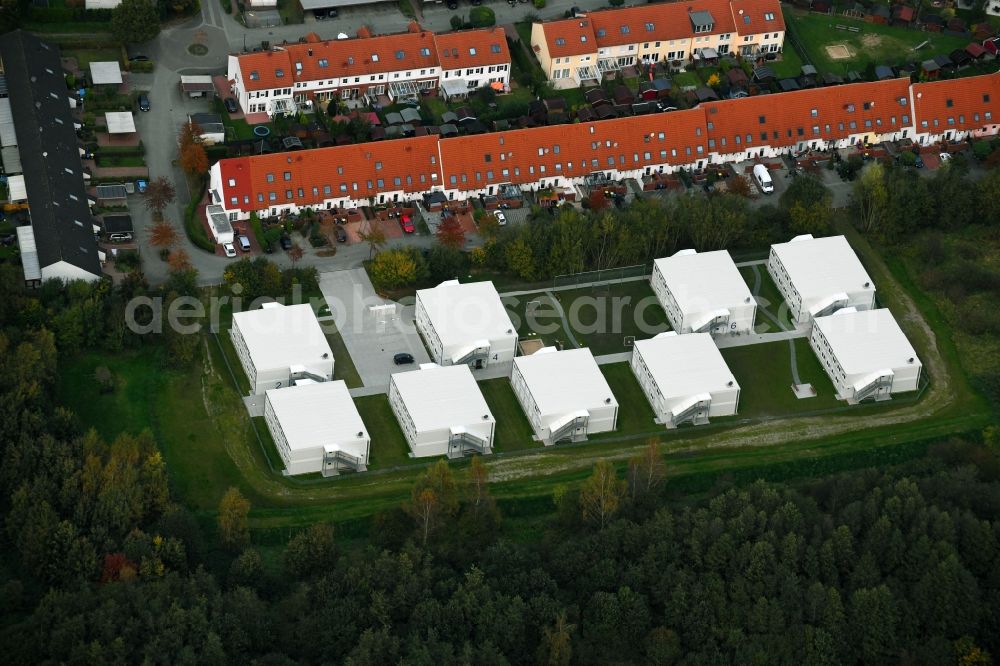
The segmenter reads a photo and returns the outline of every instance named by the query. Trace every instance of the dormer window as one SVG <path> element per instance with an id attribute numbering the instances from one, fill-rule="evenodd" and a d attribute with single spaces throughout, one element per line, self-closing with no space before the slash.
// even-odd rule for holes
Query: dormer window
<path id="1" fill-rule="evenodd" d="M 620 26 L 620 30 L 621 34 L 628 34 L 630 31 L 630 27 L 626 25 Z"/>
<path id="2" fill-rule="evenodd" d="M 347 64 L 349 65 L 353 65 L 355 61 L 354 60 L 353 56 L 348 56 L 347 60 Z"/>
<path id="3" fill-rule="evenodd" d="M 430 56 L 430 52 L 429 48 L 424 47 L 426 48 L 421 48 L 420 52 L 422 56 Z"/>
<path id="4" fill-rule="evenodd" d="M 491 52 L 497 54 L 501 53 L 501 48 L 499 44 L 492 44 L 491 47 Z"/>
<path id="5" fill-rule="evenodd" d="M 275 72 L 275 77 L 278 78 L 283 78 L 284 76 L 284 71 L 281 69 L 276 69 Z"/>
<path id="6" fill-rule="evenodd" d="M 602 38 L 606 36 L 606 30 L 602 28 L 598 29 L 596 33 L 597 37 Z M 581 38 L 584 42 L 585 41 L 582 36 Z"/>
<path id="7" fill-rule="evenodd" d="M 319 67 L 324 68 L 328 67 L 329 63 L 327 59 L 319 59 L 317 63 Z"/>
<path id="8" fill-rule="evenodd" d="M 650 22 L 646 22 L 648 23 L 645 23 L 645 28 L 647 32 L 653 32 L 654 30 L 654 24 Z"/>
<path id="9" fill-rule="evenodd" d="M 558 46 L 564 46 L 566 43 L 565 39 L 560 37 L 555 39 L 555 44 Z"/>
<path id="10" fill-rule="evenodd" d="M 249 79 L 252 80 L 259 80 L 259 72 L 255 70 L 249 73 Z"/>
<path id="11" fill-rule="evenodd" d="M 475 47 L 470 47 L 469 50 L 469 55 L 471 56 L 475 56 L 477 55 L 477 51 Z"/>
<path id="12" fill-rule="evenodd" d="M 701 11 L 694 11 L 689 13 L 689 17 L 691 22 L 694 33 L 708 33 L 712 31 L 714 27 L 714 19 L 709 11 L 699 10 Z"/>
<path id="13" fill-rule="evenodd" d="M 580 41 L 583 43 L 587 43 L 587 39 L 586 35 L 581 35 L 580 37 Z"/>
<path id="14" fill-rule="evenodd" d="M 953 106 L 953 100 L 949 98 L 950 99 L 946 99 L 946 107 L 948 108 L 952 108 Z"/>

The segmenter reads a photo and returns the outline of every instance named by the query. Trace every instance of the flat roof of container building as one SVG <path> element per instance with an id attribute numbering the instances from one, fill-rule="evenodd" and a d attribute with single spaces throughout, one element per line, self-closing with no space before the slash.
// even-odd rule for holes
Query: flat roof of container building
<path id="1" fill-rule="evenodd" d="M 709 333 L 696 333 L 680 335 L 668 331 L 646 340 L 635 341 L 635 345 L 664 398 L 670 399 L 717 391 L 738 389 L 739 385 Z"/>
<path id="2" fill-rule="evenodd" d="M 559 351 L 552 347 L 546 347 L 530 355 L 515 358 L 514 363 L 524 380 L 541 414 L 559 414 L 606 405 L 618 405 L 617 401 L 590 350 L 583 348 Z"/>
<path id="3" fill-rule="evenodd" d="M 494 418 L 470 370 L 467 365 L 441 366 L 434 364 L 423 364 L 419 370 L 393 374 L 392 379 L 417 431 L 427 431 L 482 422 L 492 422 Z"/>
<path id="4" fill-rule="evenodd" d="M 257 370 L 297 365 L 307 366 L 320 361 L 332 361 L 333 355 L 322 329 L 310 305 L 302 304 L 285 306 L 278 303 L 266 303 L 262 308 L 233 314 L 233 322 L 240 330 Z"/>

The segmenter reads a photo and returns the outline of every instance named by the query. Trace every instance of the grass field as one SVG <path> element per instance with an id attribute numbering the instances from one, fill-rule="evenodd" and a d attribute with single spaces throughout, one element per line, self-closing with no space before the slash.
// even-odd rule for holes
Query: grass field
<path id="1" fill-rule="evenodd" d="M 872 24 L 842 16 L 831 16 L 792 10 L 783 13 L 790 30 L 806 50 L 806 54 L 820 72 L 831 72 L 843 75 L 850 70 L 863 71 L 870 62 L 876 65 L 898 65 L 910 61 L 920 61 L 966 46 L 969 40 L 961 37 L 882 25 Z M 846 59 L 833 59 L 826 51 L 827 45 L 848 45 L 853 55 Z M 860 28 L 859 32 L 836 29 L 836 25 Z M 930 42 L 917 51 L 913 49 L 926 41 Z"/>
<path id="2" fill-rule="evenodd" d="M 638 433 L 659 431 L 663 429 L 654 423 L 655 415 L 646 397 L 634 376 L 628 363 L 617 363 L 599 366 L 609 386 L 619 405 L 617 433 Z"/>
<path id="3" fill-rule="evenodd" d="M 521 338 L 540 338 L 548 345 L 572 347 L 574 339 L 582 347 L 588 347 L 596 355 L 624 352 L 632 348 L 624 343 L 627 336 L 644 339 L 670 329 L 666 316 L 646 280 L 636 280 L 602 287 L 540 292 L 511 298 L 507 303 Z M 558 302 L 566 318 L 564 323 L 553 303 L 553 296 Z M 571 335 L 566 330 L 568 324 Z"/>
<path id="4" fill-rule="evenodd" d="M 64 57 L 71 57 L 76 58 L 79 68 L 84 71 L 87 71 L 91 62 L 119 62 L 122 57 L 122 53 L 120 49 L 108 48 L 76 48 L 74 49 L 61 49 L 61 55 Z"/>
<path id="5" fill-rule="evenodd" d="M 334 357 L 334 378 L 345 381 L 348 388 L 362 387 L 363 383 L 343 340 L 342 336 L 336 331 L 325 334 Z"/>
<path id="6" fill-rule="evenodd" d="M 494 440 L 494 449 L 499 452 L 515 451 L 536 448 L 540 448 L 542 444 L 533 440 L 534 433 L 515 395 L 508 379 L 500 378 L 479 382 L 479 387 L 497 423 Z"/>
<path id="7" fill-rule="evenodd" d="M 769 63 L 778 78 L 783 78 L 796 77 L 800 75 L 803 62 L 799 53 L 790 40 L 786 40 L 782 48 L 781 60 Z"/>
<path id="8" fill-rule="evenodd" d="M 386 395 L 377 395 L 355 398 L 355 404 L 371 438 L 369 469 L 376 469 L 409 464 L 416 461 L 409 457 L 410 449 L 391 409 Z"/>

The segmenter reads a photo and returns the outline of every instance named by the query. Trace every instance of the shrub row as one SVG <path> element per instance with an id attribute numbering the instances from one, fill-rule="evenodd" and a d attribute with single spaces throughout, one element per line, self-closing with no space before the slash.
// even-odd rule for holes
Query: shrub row
<path id="1" fill-rule="evenodd" d="M 192 197 L 185 211 L 184 227 L 189 239 L 198 247 L 208 252 L 215 253 L 215 244 L 208 237 L 206 230 L 197 217 L 196 213 L 200 202 L 204 194 L 206 183 L 202 179 L 192 192 Z"/>

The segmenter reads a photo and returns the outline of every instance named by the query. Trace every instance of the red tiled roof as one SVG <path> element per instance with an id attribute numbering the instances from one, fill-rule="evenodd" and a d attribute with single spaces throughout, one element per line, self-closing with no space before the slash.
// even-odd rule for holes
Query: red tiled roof
<path id="1" fill-rule="evenodd" d="M 917 132 L 929 131 L 964 130 L 980 128 L 988 124 L 997 124 L 1000 120 L 1000 72 L 991 74 L 955 79 L 913 84 L 914 113 L 917 123 Z M 984 117 L 984 112 L 991 112 L 993 119 L 988 122 Z M 923 121 L 927 121 L 927 127 L 923 126 Z"/>
<path id="2" fill-rule="evenodd" d="M 913 118 L 908 99 L 908 79 L 902 78 L 870 83 L 862 83 L 782 93 L 777 97 L 770 95 L 704 103 L 709 137 L 715 140 L 715 150 L 722 152 L 738 152 L 766 145 L 780 147 L 813 140 L 833 140 L 868 131 L 884 133 L 901 128 L 903 114 Z M 869 129 L 864 122 L 869 120 L 873 123 Z M 760 137 L 766 132 L 766 140 Z M 819 134 L 813 131 L 818 126 Z"/>
<path id="3" fill-rule="evenodd" d="M 642 42 L 689 38 L 695 36 L 692 23 L 688 16 L 690 11 L 709 11 L 714 21 L 713 33 L 736 32 L 728 0 L 695 0 L 691 2 L 665 3 L 594 12 L 591 16 L 598 45 L 602 47 L 631 44 Z"/>
<path id="4" fill-rule="evenodd" d="M 913 7 L 902 5 L 897 7 L 894 13 L 896 19 L 906 21 L 908 22 L 913 20 L 915 15 Z"/>
<path id="5" fill-rule="evenodd" d="M 511 183 L 522 184 L 559 176 L 580 177 L 597 171 L 641 169 L 648 165 L 690 163 L 707 154 L 707 139 L 704 135 L 704 113 L 699 109 L 602 121 L 551 126 L 445 139 L 440 142 L 441 157 L 445 170 L 443 184 L 445 188 L 478 189 L 493 184 Z"/>
<path id="6" fill-rule="evenodd" d="M 326 199 L 342 196 L 357 200 L 375 196 L 386 191 L 424 192 L 439 184 L 438 141 L 436 135 L 294 152 L 220 160 L 223 203 L 228 209 L 239 209 L 245 212 L 264 209 L 271 206 L 320 204 Z"/>
<path id="7" fill-rule="evenodd" d="M 786 30 L 778 0 L 692 0 L 685 2 L 661 3 L 618 9 L 601 10 L 589 13 L 584 17 L 543 23 L 547 46 L 552 57 L 590 53 L 601 47 L 691 38 L 696 36 L 688 13 L 698 11 L 708 11 L 714 22 L 711 34 L 731 33 L 746 35 Z M 766 20 L 765 15 L 772 15 L 772 20 Z M 581 35 L 587 38 L 585 42 L 580 41 Z"/>
<path id="8" fill-rule="evenodd" d="M 438 60 L 441 67 L 446 70 L 510 63 L 511 59 L 506 40 L 506 35 L 504 29 L 497 27 L 488 29 L 464 31 L 440 34 L 435 36 Z"/>
<path id="9" fill-rule="evenodd" d="M 786 29 L 779 0 L 732 0 L 730 4 L 733 19 L 737 32 L 741 35 L 751 35 L 763 33 L 782 31 Z M 767 16 L 773 17 L 769 21 Z"/>
<path id="10" fill-rule="evenodd" d="M 550 57 L 559 57 L 586 54 L 595 52 L 597 48 L 596 40 L 590 17 L 574 18 L 543 23 L 543 30 Z"/>

